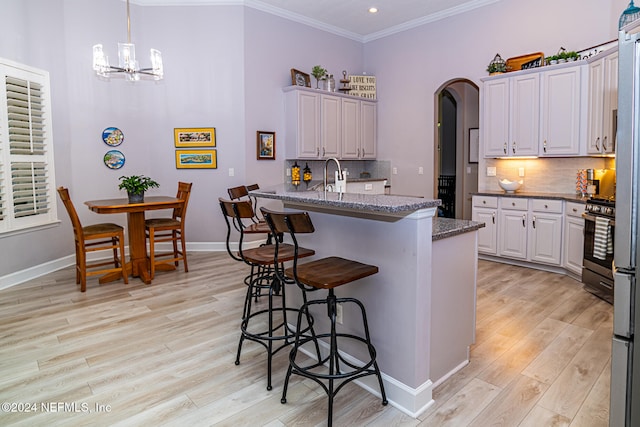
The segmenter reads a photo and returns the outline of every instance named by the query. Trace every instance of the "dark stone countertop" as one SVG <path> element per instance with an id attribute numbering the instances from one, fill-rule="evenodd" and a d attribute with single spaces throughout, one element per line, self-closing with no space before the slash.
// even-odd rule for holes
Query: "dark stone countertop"
<path id="1" fill-rule="evenodd" d="M 436 217 L 433 219 L 432 240 L 433 241 L 439 240 L 477 230 L 486 226 L 484 222 L 476 222 L 468 220 L 452 219 L 448 218 Z"/>
<path id="2" fill-rule="evenodd" d="M 506 197 L 524 198 L 562 200 L 579 203 L 585 203 L 589 199 L 585 196 L 584 198 L 572 193 L 555 193 L 533 192 L 523 192 L 507 193 L 503 191 L 479 191 L 472 194 L 472 195 Z"/>
<path id="3" fill-rule="evenodd" d="M 311 190 L 317 186 L 317 181 L 313 181 L 307 185 L 303 183 L 296 186 L 288 183 L 249 192 L 253 196 L 281 200 L 286 202 L 310 204 L 330 208 L 348 209 L 365 213 L 378 213 L 407 215 L 421 209 L 434 208 L 440 205 L 441 201 L 437 199 L 427 199 L 419 197 L 363 194 L 326 192 Z"/>

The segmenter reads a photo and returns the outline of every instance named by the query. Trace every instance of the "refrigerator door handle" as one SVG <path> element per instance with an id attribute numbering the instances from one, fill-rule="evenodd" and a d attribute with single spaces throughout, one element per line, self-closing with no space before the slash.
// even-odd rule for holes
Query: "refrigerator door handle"
<path id="1" fill-rule="evenodd" d="M 635 279 L 634 275 L 624 274 L 618 270 L 614 270 L 614 310 L 613 329 L 614 335 L 630 338 L 633 334 L 632 303 L 632 286 Z"/>

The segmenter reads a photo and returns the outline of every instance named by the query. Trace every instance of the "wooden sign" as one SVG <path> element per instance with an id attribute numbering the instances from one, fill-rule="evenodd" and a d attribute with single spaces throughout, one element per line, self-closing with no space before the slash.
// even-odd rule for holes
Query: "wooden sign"
<path id="1" fill-rule="evenodd" d="M 376 99 L 376 77 L 364 75 L 360 76 L 351 75 L 349 78 L 349 85 L 350 89 L 349 94 L 351 95 L 369 99 Z"/>

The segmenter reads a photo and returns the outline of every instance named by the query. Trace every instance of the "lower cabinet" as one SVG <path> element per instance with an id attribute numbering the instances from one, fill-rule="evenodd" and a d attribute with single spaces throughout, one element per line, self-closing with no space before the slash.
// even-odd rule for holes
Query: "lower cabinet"
<path id="1" fill-rule="evenodd" d="M 568 242 L 564 240 L 567 227 L 564 212 L 564 204 L 563 200 L 532 199 L 513 197 L 474 196 L 472 220 L 485 223 L 485 227 L 479 230 L 478 245 L 478 253 L 508 258 L 520 261 L 558 266 L 565 266 L 567 258 L 567 250 L 571 251 L 571 261 L 582 264 L 582 242 L 576 242 L 575 230 L 571 229 L 572 242 Z M 576 203 L 571 208 L 580 213 L 584 210 L 584 206 Z M 581 219 L 576 217 L 574 221 L 576 226 Z M 580 252 L 575 248 L 576 244 Z"/>
<path id="2" fill-rule="evenodd" d="M 478 251 L 490 255 L 497 255 L 497 227 L 498 201 L 497 197 L 473 196 L 472 221 L 481 222 L 485 223 L 485 227 L 478 229 Z"/>
<path id="3" fill-rule="evenodd" d="M 581 215 L 584 211 L 584 205 L 577 203 L 566 202 L 564 223 L 565 235 L 563 245 L 563 267 L 576 275 L 581 276 L 582 272 L 583 251 L 584 239 L 584 220 Z"/>

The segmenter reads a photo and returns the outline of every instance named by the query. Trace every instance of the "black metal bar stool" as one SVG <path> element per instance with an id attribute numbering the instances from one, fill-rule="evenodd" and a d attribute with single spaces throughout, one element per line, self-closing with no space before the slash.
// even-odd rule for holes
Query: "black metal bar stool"
<path id="1" fill-rule="evenodd" d="M 376 350 L 371 342 L 365 308 L 358 299 L 347 297 L 335 297 L 334 288 L 377 273 L 378 267 L 338 257 L 329 257 L 311 261 L 303 264 L 298 263 L 299 248 L 296 233 L 313 233 L 315 229 L 307 212 L 281 213 L 262 208 L 262 213 L 274 233 L 288 233 L 292 239 L 295 253 L 292 267 L 286 269 L 281 280 L 292 278 L 302 289 L 329 290 L 326 299 L 304 301 L 299 313 L 296 328 L 300 333 L 296 334 L 294 345 L 290 353 L 290 363 L 285 380 L 281 402 L 286 403 L 288 383 L 292 374 L 297 374 L 310 379 L 321 385 L 328 396 L 328 426 L 332 425 L 334 399 L 343 386 L 350 382 L 368 375 L 376 375 L 379 384 L 383 406 L 388 403 L 376 357 Z M 337 304 L 353 304 L 360 309 L 365 337 L 343 332 L 338 332 L 336 328 Z M 303 314 L 308 315 L 310 307 L 316 305 L 326 305 L 328 316 L 330 320 L 330 332 L 316 334 L 312 329 L 310 335 L 303 335 L 301 328 Z M 317 346 L 318 340 L 328 339 L 329 352 L 326 356 L 304 363 L 299 361 L 301 350 L 305 344 L 312 342 Z M 365 345 L 370 359 L 359 365 L 340 354 L 339 343 L 348 341 L 352 345 Z M 283 244 L 276 243 L 277 248 Z"/>
<path id="2" fill-rule="evenodd" d="M 277 255 L 275 245 L 262 245 L 256 248 L 244 249 L 245 227 L 241 219 L 254 217 L 252 205 L 250 200 L 234 201 L 218 198 L 227 226 L 226 248 L 229 254 L 235 260 L 244 262 L 251 267 L 251 273 L 243 280 L 247 287 L 241 323 L 241 335 L 239 340 L 235 364 L 239 366 L 242 346 L 245 339 L 261 344 L 267 351 L 267 390 L 271 390 L 272 359 L 277 352 L 293 342 L 295 334 L 286 316 L 290 313 L 294 319 L 299 309 L 286 307 L 284 282 L 280 281 L 274 271 L 284 268 L 284 263 L 295 258 L 293 245 L 279 244 Z M 255 309 L 252 303 L 261 295 L 267 296 L 267 308 Z M 315 254 L 313 250 L 295 247 L 295 253 L 299 257 L 306 257 Z M 313 318 L 307 313 L 305 317 L 306 325 L 302 327 L 304 333 L 313 326 Z M 239 231 L 238 242 L 231 242 L 232 228 Z M 236 253 L 231 248 L 232 244 L 237 244 L 238 248 Z M 281 301 L 279 305 L 275 305 L 278 295 Z M 303 291 L 303 299 L 306 303 L 306 296 Z"/>

